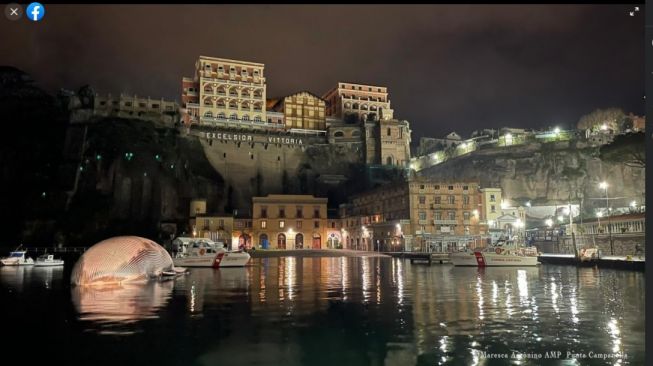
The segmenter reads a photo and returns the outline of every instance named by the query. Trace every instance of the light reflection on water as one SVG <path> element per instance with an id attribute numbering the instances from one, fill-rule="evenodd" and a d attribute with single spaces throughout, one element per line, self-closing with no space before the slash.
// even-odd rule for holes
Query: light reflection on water
<path id="1" fill-rule="evenodd" d="M 148 363 L 160 365 L 172 364 L 223 365 L 263 364 L 306 365 L 428 365 L 445 364 L 468 365 L 512 364 L 529 365 L 542 363 L 527 357 L 511 360 L 491 360 L 483 358 L 483 352 L 536 354 L 551 351 L 582 353 L 603 353 L 624 352 L 627 357 L 593 361 L 589 364 L 642 364 L 644 349 L 644 273 L 563 266 L 542 266 L 538 268 L 462 268 L 445 265 L 413 265 L 401 259 L 367 257 L 355 258 L 282 258 L 253 259 L 254 265 L 247 268 L 193 269 L 190 274 L 171 281 L 103 291 L 65 290 L 63 272 L 52 268 L 41 272 L 25 267 L 0 269 L 0 282 L 3 296 L 18 296 L 36 289 L 60 296 L 53 301 L 72 301 L 75 311 L 71 317 L 83 334 L 99 334 L 81 351 L 92 361 L 95 349 L 111 343 L 106 334 L 122 334 L 136 344 L 148 344 L 150 338 L 175 339 L 176 347 L 148 355 Z M 132 353 L 119 346 L 111 349 L 117 360 L 128 359 Z M 562 364 L 584 364 L 589 361 L 566 360 Z M 80 335 L 74 332 L 66 335 L 73 338 Z"/>

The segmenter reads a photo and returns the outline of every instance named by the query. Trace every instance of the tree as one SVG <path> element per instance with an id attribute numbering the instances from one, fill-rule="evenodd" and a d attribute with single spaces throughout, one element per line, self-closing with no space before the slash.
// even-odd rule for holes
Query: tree
<path id="1" fill-rule="evenodd" d="M 610 129 L 616 131 L 620 130 L 621 124 L 625 117 L 625 113 L 619 108 L 610 108 L 606 109 L 598 109 L 580 118 L 579 122 L 577 124 L 577 129 L 582 130 L 590 129 L 591 130 L 599 130 L 605 124 Z"/>
<path id="2" fill-rule="evenodd" d="M 610 144 L 602 146 L 599 151 L 600 157 L 603 160 L 616 163 L 622 163 L 630 167 L 643 168 L 645 167 L 645 134 L 641 132 L 616 136 Z"/>

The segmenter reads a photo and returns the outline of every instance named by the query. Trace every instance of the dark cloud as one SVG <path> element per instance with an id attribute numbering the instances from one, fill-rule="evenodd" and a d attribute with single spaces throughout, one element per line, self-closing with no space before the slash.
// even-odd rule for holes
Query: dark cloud
<path id="1" fill-rule="evenodd" d="M 476 128 L 507 126 L 536 127 L 557 124 L 570 127 L 582 115 L 596 108 L 617 107 L 643 115 L 644 67 L 644 16 L 628 17 L 629 6 L 613 5 L 498 6 L 490 5 L 353 6 L 281 5 L 121 6 L 88 5 L 62 6 L 51 5 L 42 23 L 0 21 L 4 41 L 0 45 L 2 61 L 26 70 L 47 89 L 56 90 L 61 87 L 74 89 L 87 82 L 103 93 L 125 92 L 179 100 L 181 76 L 191 76 L 196 58 L 199 54 L 266 63 L 269 96 L 279 96 L 306 89 L 319 95 L 340 81 L 356 81 L 388 86 L 396 116 L 411 120 L 415 141 L 421 136 L 442 135 L 452 130 L 467 134 Z"/>

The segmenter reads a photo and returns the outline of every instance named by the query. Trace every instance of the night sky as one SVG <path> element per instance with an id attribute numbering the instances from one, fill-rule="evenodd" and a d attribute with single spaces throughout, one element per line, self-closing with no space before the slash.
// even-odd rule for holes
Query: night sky
<path id="1" fill-rule="evenodd" d="M 581 116 L 597 108 L 618 107 L 627 112 L 644 114 L 644 8 L 633 18 L 628 13 L 632 6 L 619 5 L 493 6 L 488 5 L 358 6 L 289 6 L 267 5 L 231 6 L 115 6 L 93 5 L 58 6 L 46 4 L 46 15 L 41 23 L 31 23 L 24 18 L 15 22 L 0 20 L 0 62 L 25 70 L 46 90 L 54 92 L 61 88 L 74 90 L 87 83 L 101 93 L 134 93 L 144 96 L 180 100 L 180 81 L 182 76 L 191 76 L 199 54 L 264 63 L 267 76 L 268 97 L 282 96 L 304 89 L 320 95 L 341 80 L 387 86 L 396 117 L 411 121 L 414 143 L 422 136 L 442 136 L 453 130 L 465 135 L 476 129 L 507 126 L 532 128 L 557 125 L 567 127 L 575 124 Z"/>

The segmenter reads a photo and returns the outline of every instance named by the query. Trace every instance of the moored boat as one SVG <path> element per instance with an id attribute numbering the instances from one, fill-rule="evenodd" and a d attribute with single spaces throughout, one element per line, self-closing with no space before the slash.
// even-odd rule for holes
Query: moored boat
<path id="1" fill-rule="evenodd" d="M 16 251 L 10 252 L 10 256 L 0 259 L 0 263 L 2 263 L 2 265 L 11 266 L 34 265 L 34 260 L 30 257 L 26 257 L 26 251 L 14 250 Z"/>
<path id="2" fill-rule="evenodd" d="M 34 263 L 35 266 L 41 267 L 58 266 L 62 266 L 64 265 L 64 261 L 60 259 L 54 259 L 54 256 L 49 254 L 44 254 L 46 255 L 39 256 L 37 259 Z"/>
<path id="3" fill-rule="evenodd" d="M 212 267 L 216 268 L 231 267 L 240 267 L 244 266 L 249 262 L 250 256 L 248 253 L 240 251 L 234 252 L 227 251 L 222 243 L 217 243 L 207 239 L 198 239 L 184 240 L 188 238 L 177 238 L 176 240 L 179 251 L 173 259 L 174 266 L 189 267 Z"/>
<path id="4" fill-rule="evenodd" d="M 450 254 L 450 259 L 453 265 L 458 266 L 476 266 L 480 267 L 499 266 L 536 266 L 541 263 L 538 262 L 537 252 L 526 248 L 516 249 L 499 246 L 485 248 L 481 250 L 459 252 Z"/>

